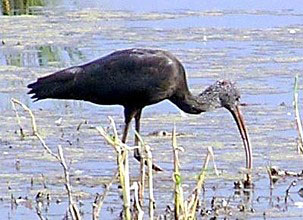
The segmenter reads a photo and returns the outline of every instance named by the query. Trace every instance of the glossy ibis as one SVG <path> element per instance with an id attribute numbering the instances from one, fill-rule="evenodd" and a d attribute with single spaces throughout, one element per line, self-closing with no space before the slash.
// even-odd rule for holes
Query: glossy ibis
<path id="1" fill-rule="evenodd" d="M 224 80 L 218 81 L 209 87 L 199 95 L 195 96 L 189 91 L 186 79 L 185 69 L 179 60 L 170 53 L 162 50 L 144 49 L 135 49 L 118 50 L 106 56 L 83 65 L 67 68 L 47 76 L 40 78 L 35 82 L 27 86 L 31 89 L 28 94 L 34 94 L 32 97 L 35 101 L 48 98 L 59 99 L 70 99 L 83 100 L 102 105 L 114 105 L 116 104 L 124 106 L 125 127 L 123 133 L 122 140 L 125 144 L 127 138 L 130 122 L 134 117 L 136 131 L 140 132 L 140 120 L 142 111 L 144 107 L 168 99 L 183 111 L 190 114 L 198 114 L 218 108 L 223 107 L 230 111 L 235 120 L 241 135 L 245 149 L 246 161 L 246 168 L 252 169 L 252 153 L 248 135 L 239 106 L 240 95 L 233 83 Z M 140 156 L 138 149 L 135 153 L 135 158 L 139 160 Z M 138 144 L 138 139 L 135 137 L 135 144 Z"/>

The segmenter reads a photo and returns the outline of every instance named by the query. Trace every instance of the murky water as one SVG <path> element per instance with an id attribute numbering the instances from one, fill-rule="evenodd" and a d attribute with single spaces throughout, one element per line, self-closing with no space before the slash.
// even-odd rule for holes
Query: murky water
<path id="1" fill-rule="evenodd" d="M 138 47 L 160 48 L 171 51 L 184 63 L 191 87 L 196 94 L 217 79 L 235 80 L 242 94 L 243 110 L 249 131 L 254 153 L 254 189 L 245 193 L 234 190 L 233 182 L 242 178 L 242 169 L 245 165 L 242 144 L 235 125 L 229 113 L 224 109 L 195 116 L 183 117 L 171 103 L 165 102 L 146 108 L 143 113 L 142 136 L 152 146 L 154 159 L 167 171 L 154 175 L 157 214 L 164 214 L 167 205 L 172 205 L 173 196 L 172 167 L 172 153 L 170 137 L 156 137 L 148 134 L 162 130 L 170 132 L 175 122 L 178 132 L 185 134 L 178 137 L 179 145 L 185 148 L 185 153 L 181 154 L 185 188 L 189 193 L 195 183 L 195 178 L 202 165 L 208 146 L 213 146 L 218 167 L 221 173 L 217 178 L 210 169 L 203 196 L 203 205 L 210 209 L 212 197 L 228 199 L 233 214 L 220 213 L 220 217 L 247 219 L 273 218 L 288 219 L 302 219 L 302 199 L 297 192 L 303 187 L 301 179 L 291 190 L 287 203 L 285 203 L 286 190 L 295 178 L 280 179 L 271 192 L 266 166 L 273 165 L 289 171 L 302 172 L 302 158 L 296 151 L 296 131 L 292 104 L 294 75 L 303 75 L 303 9 L 300 1 L 268 1 L 213 1 L 205 3 L 197 1 L 153 1 L 145 4 L 140 1 L 97 1 L 79 1 L 59 0 L 35 9 L 36 15 L 0 16 L 0 122 L 1 169 L 0 188 L 0 219 L 27 219 L 36 218 L 35 197 L 39 191 L 48 192 L 52 195 L 50 205 L 44 204 L 42 214 L 50 219 L 62 219 L 66 211 L 67 203 L 60 166 L 44 152 L 38 141 L 33 138 L 20 139 L 15 116 L 10 103 L 10 98 L 17 98 L 29 106 L 35 113 L 39 129 L 50 147 L 55 150 L 58 144 L 62 145 L 71 170 L 73 188 L 80 201 L 84 219 L 91 219 L 91 205 L 97 192 L 104 192 L 103 184 L 109 181 L 116 169 L 114 152 L 92 127 L 99 125 L 108 126 L 107 116 L 113 116 L 120 128 L 123 124 L 121 106 L 101 107 L 85 102 L 51 100 L 33 103 L 27 94 L 26 85 L 39 77 L 65 67 L 86 62 L 121 48 Z M 103 219 L 118 219 L 121 208 L 120 191 L 115 183 L 105 202 L 102 212 Z M 12 194 L 15 198 L 26 197 L 31 201 L 14 207 L 10 203 Z M 137 179 L 138 165 L 133 159 L 131 165 L 133 179 Z M 30 121 L 22 116 L 25 132 L 30 135 Z M 62 124 L 56 125 L 55 120 L 62 118 Z M 246 207 L 243 212 L 239 211 L 240 204 Z M 301 94 L 299 103 L 302 108 L 303 99 Z M 77 126 L 87 120 L 77 132 Z M 134 139 L 131 133 L 129 144 Z"/>

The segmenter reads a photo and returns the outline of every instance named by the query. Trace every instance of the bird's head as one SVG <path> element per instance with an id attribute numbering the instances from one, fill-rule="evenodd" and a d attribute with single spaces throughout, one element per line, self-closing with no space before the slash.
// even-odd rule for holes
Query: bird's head
<path id="1" fill-rule="evenodd" d="M 207 100 L 210 105 L 210 109 L 214 109 L 223 107 L 229 110 L 233 108 L 235 107 L 233 106 L 239 105 L 240 99 L 240 94 L 234 83 L 230 81 L 224 80 L 219 80 L 212 85 L 210 86 L 204 91 L 200 94 L 200 97 L 202 97 Z"/>
<path id="2" fill-rule="evenodd" d="M 224 80 L 220 80 L 215 83 L 207 88 L 206 90 L 202 92 L 199 96 L 202 101 L 209 104 L 209 109 L 214 109 L 222 107 L 226 108 L 232 115 L 238 127 L 240 134 L 242 138 L 245 150 L 246 156 L 246 167 L 251 170 L 252 166 L 252 152 L 251 148 L 248 133 L 244 121 L 243 116 L 239 108 L 240 104 L 240 94 L 234 83 L 230 81 Z"/>

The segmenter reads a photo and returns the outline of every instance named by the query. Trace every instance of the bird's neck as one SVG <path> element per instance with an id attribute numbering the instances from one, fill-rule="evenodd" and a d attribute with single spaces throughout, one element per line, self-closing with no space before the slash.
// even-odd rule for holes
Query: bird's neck
<path id="1" fill-rule="evenodd" d="M 200 96 L 195 96 L 189 92 L 188 93 L 177 96 L 171 99 L 171 101 L 175 104 L 182 110 L 187 113 L 192 114 L 200 114 L 201 112 L 205 112 L 211 110 L 211 106 L 210 105 L 207 101 L 206 97 L 201 96 L 202 94 L 198 95 Z"/>

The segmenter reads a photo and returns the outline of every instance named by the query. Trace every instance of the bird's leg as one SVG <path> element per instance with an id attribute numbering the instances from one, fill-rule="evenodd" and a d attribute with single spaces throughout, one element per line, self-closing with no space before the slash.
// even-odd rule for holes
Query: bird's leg
<path id="1" fill-rule="evenodd" d="M 129 128 L 131 121 L 135 114 L 135 111 L 132 110 L 128 108 L 125 108 L 124 111 L 124 122 L 125 122 L 122 138 L 121 142 L 125 144 L 126 142 L 129 129 Z M 119 158 L 117 158 L 117 164 L 119 164 Z M 124 164 L 125 166 L 125 162 L 124 160 Z"/>
<path id="2" fill-rule="evenodd" d="M 136 112 L 136 111 L 128 109 L 129 108 L 125 108 L 124 110 L 125 124 L 122 138 L 122 142 L 125 143 L 126 143 L 128 133 L 130 124 L 132 119 L 134 116 Z"/>
<path id="3" fill-rule="evenodd" d="M 140 132 L 140 121 L 142 109 L 137 110 L 126 108 L 124 109 L 125 125 L 122 138 L 122 142 L 125 143 L 126 143 L 128 133 L 130 124 L 133 117 L 135 117 L 135 128 L 138 133 Z M 135 149 L 134 156 L 136 160 L 140 161 L 141 159 L 141 157 L 139 149 Z M 158 171 L 163 171 L 163 169 L 155 164 L 153 164 L 153 170 Z M 136 136 L 135 138 L 135 145 L 138 146 L 139 142 L 139 140 Z"/>
<path id="4" fill-rule="evenodd" d="M 123 133 L 122 139 L 122 143 L 126 143 L 128 133 L 129 127 L 131 120 L 127 121 L 129 122 L 125 122 Z"/>
<path id="5" fill-rule="evenodd" d="M 139 205 L 140 203 L 141 207 L 143 206 L 144 190 L 144 184 L 145 176 L 143 170 L 145 165 L 142 157 L 140 151 L 142 152 L 142 148 L 140 147 L 139 146 L 139 139 L 137 135 L 135 135 L 135 146 L 137 146 L 139 147 L 134 150 L 134 158 L 138 161 L 140 162 L 140 170 L 141 172 L 139 180 L 140 184 L 138 196 L 139 200 Z M 138 110 L 135 116 L 135 129 L 138 134 L 140 134 L 140 121 L 142 110 L 141 108 L 140 110 Z"/>
<path id="6" fill-rule="evenodd" d="M 139 135 L 140 133 L 140 121 L 142 109 L 138 110 L 135 116 L 135 129 Z M 139 162 L 141 158 L 141 157 L 139 148 L 136 148 L 134 152 L 134 156 Z M 135 146 L 139 146 L 139 139 L 135 134 Z"/>
<path id="7" fill-rule="evenodd" d="M 135 128 L 138 134 L 140 134 L 140 121 L 142 110 L 141 108 L 140 110 L 138 110 L 135 116 Z M 142 157 L 140 153 L 140 149 L 138 148 L 136 148 L 134 152 L 134 156 L 136 160 L 141 161 L 141 157 Z M 163 171 L 163 169 L 159 166 L 153 163 L 152 166 L 153 170 L 158 171 Z M 135 146 L 138 146 L 139 144 L 139 140 L 137 136 L 135 136 Z M 147 161 L 145 161 L 146 166 L 147 165 Z"/>

